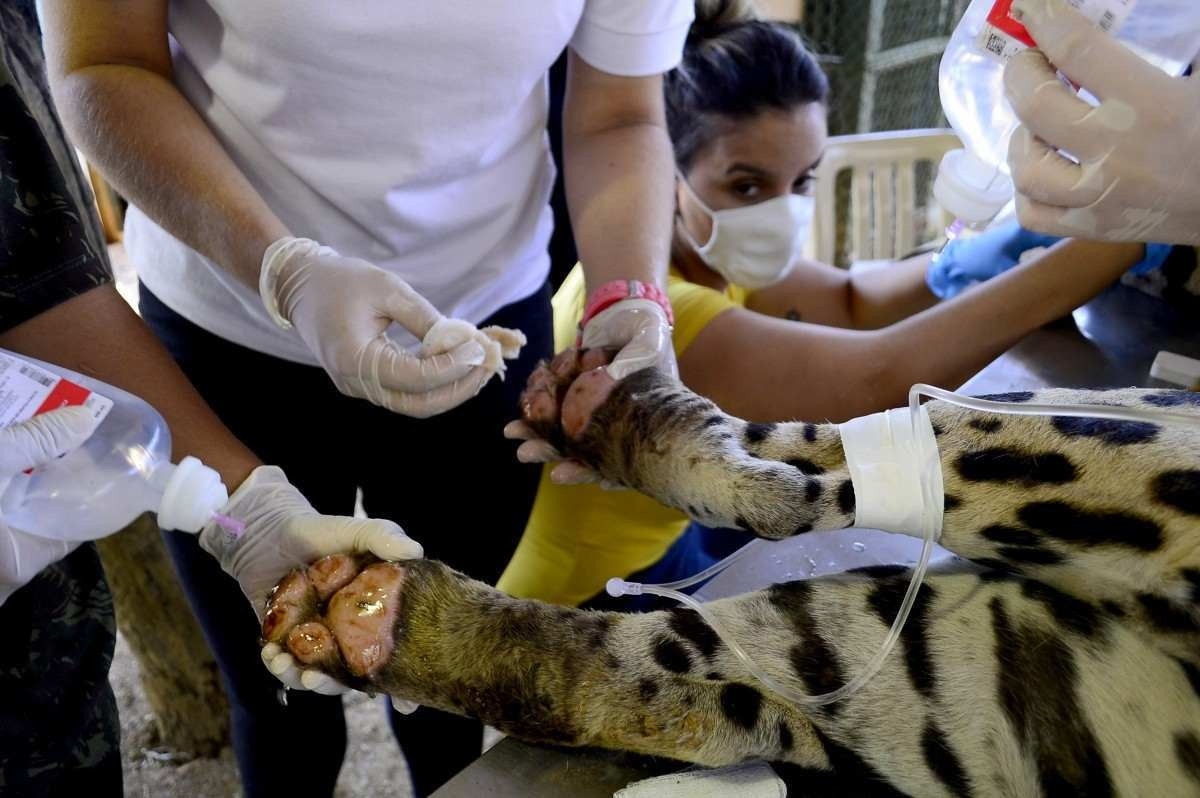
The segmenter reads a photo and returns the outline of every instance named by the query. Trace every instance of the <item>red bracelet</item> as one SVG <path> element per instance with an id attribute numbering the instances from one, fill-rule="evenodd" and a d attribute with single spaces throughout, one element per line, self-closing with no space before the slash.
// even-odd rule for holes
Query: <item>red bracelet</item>
<path id="1" fill-rule="evenodd" d="M 625 299 L 636 298 L 648 299 L 658 304 L 664 311 L 669 324 L 674 326 L 674 317 L 671 304 L 666 293 L 656 285 L 642 282 L 638 280 L 615 280 L 604 284 L 593 292 L 587 302 L 578 327 L 579 331 L 577 346 L 581 343 L 583 329 L 590 320 L 609 307 Z"/>

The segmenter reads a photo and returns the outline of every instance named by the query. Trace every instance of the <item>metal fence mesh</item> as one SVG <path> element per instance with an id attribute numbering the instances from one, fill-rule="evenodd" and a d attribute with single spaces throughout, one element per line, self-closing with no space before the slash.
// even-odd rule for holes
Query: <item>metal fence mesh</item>
<path id="1" fill-rule="evenodd" d="M 831 85 L 829 125 L 831 135 L 946 126 L 936 85 L 939 62 L 950 35 L 970 0 L 806 0 L 800 29 L 829 76 Z M 927 218 L 935 164 L 921 164 L 918 168 L 916 221 L 922 226 Z M 850 173 L 845 171 L 837 177 L 838 219 L 846 219 L 850 205 Z M 847 265 L 854 255 L 849 248 L 844 224 L 837 231 L 836 264 Z M 920 229 L 917 240 L 932 240 L 939 231 Z"/>

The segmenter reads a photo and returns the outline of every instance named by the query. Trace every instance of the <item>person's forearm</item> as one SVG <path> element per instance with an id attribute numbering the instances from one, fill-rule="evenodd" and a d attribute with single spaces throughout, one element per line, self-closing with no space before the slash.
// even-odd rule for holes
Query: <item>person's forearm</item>
<path id="1" fill-rule="evenodd" d="M 219 472 L 229 491 L 233 492 L 256 466 L 261 464 L 257 457 L 238 441 L 213 413 L 155 337 L 138 318 L 111 285 L 96 287 L 0 335 L 0 347 L 83 373 L 139 396 L 161 412 L 171 431 L 174 461 L 191 454 Z"/>
<path id="2" fill-rule="evenodd" d="M 1040 256 L 927 311 L 877 332 L 890 352 L 892 390 L 897 396 L 915 381 L 925 381 L 956 388 L 1026 334 L 1072 311 L 1114 282 L 1145 255 L 1141 244 L 1117 244 L 1067 240 L 1055 245 Z"/>
<path id="3" fill-rule="evenodd" d="M 98 64 L 60 71 L 51 80 L 59 113 L 76 143 L 119 192 L 177 238 L 196 250 L 256 289 L 263 252 L 271 242 L 289 233 L 238 169 L 202 119 L 167 76 L 138 66 Z"/>
<path id="4" fill-rule="evenodd" d="M 849 313 L 854 329 L 876 329 L 885 327 L 929 308 L 938 303 L 938 298 L 930 291 L 926 282 L 926 272 L 932 256 L 927 254 L 898 261 L 886 267 L 851 275 L 848 293 Z"/>
<path id="5" fill-rule="evenodd" d="M 564 122 L 564 153 L 566 190 L 573 230 L 589 293 L 610 280 L 635 279 L 665 287 L 673 208 L 673 153 L 664 120 L 656 116 L 626 119 L 616 116 L 599 123 L 569 106 Z"/>

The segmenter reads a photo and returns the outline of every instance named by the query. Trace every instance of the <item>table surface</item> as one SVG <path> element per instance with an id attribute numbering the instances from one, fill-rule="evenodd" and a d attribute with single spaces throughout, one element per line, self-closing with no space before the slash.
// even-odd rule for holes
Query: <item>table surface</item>
<path id="1" fill-rule="evenodd" d="M 1051 387 L 1102 388 L 1133 387 L 1175 387 L 1149 377 L 1150 366 L 1160 349 L 1200 359 L 1200 320 L 1137 291 L 1119 284 L 1078 310 L 1072 316 L 1029 335 L 962 386 L 962 392 L 975 395 Z M 606 752 L 581 752 L 542 748 L 506 737 L 436 793 L 435 798 L 473 798 L 480 795 L 537 798 L 568 795 L 578 798 L 609 796 L 628 783 L 665 772 L 672 763 L 648 761 Z M 849 530 L 808 535 L 764 546 L 705 586 L 700 598 L 728 595 L 765 584 L 764 580 L 809 577 L 846 568 L 884 562 L 913 562 L 920 547 L 920 541 L 870 530 Z"/>

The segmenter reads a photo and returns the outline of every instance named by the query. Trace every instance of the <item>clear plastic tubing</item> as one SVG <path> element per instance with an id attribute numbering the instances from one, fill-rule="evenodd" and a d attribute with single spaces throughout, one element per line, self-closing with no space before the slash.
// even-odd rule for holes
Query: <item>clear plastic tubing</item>
<path id="1" fill-rule="evenodd" d="M 819 695 L 805 694 L 781 682 L 761 668 L 717 616 L 702 603 L 680 591 L 715 576 L 754 549 L 760 542 L 753 541 L 716 564 L 687 579 L 656 585 L 634 583 L 615 577 L 607 581 L 606 590 L 612 597 L 647 594 L 672 599 L 696 611 L 759 682 L 777 695 L 801 707 L 818 708 L 852 695 L 860 689 L 879 671 L 897 642 L 925 577 L 935 544 L 940 537 L 936 508 L 945 498 L 933 495 L 933 481 L 928 473 L 924 473 L 921 480 L 926 509 L 921 553 L 896 616 L 880 648 L 860 672 L 838 689 Z M 921 421 L 920 398 L 926 396 L 980 412 L 1014 415 L 1033 415 L 1093 418 L 1152 423 L 1175 423 L 1200 428 L 1200 417 L 1152 409 L 1079 404 L 1052 405 L 1000 402 L 965 396 L 926 384 L 914 384 L 908 394 L 914 432 Z"/>

